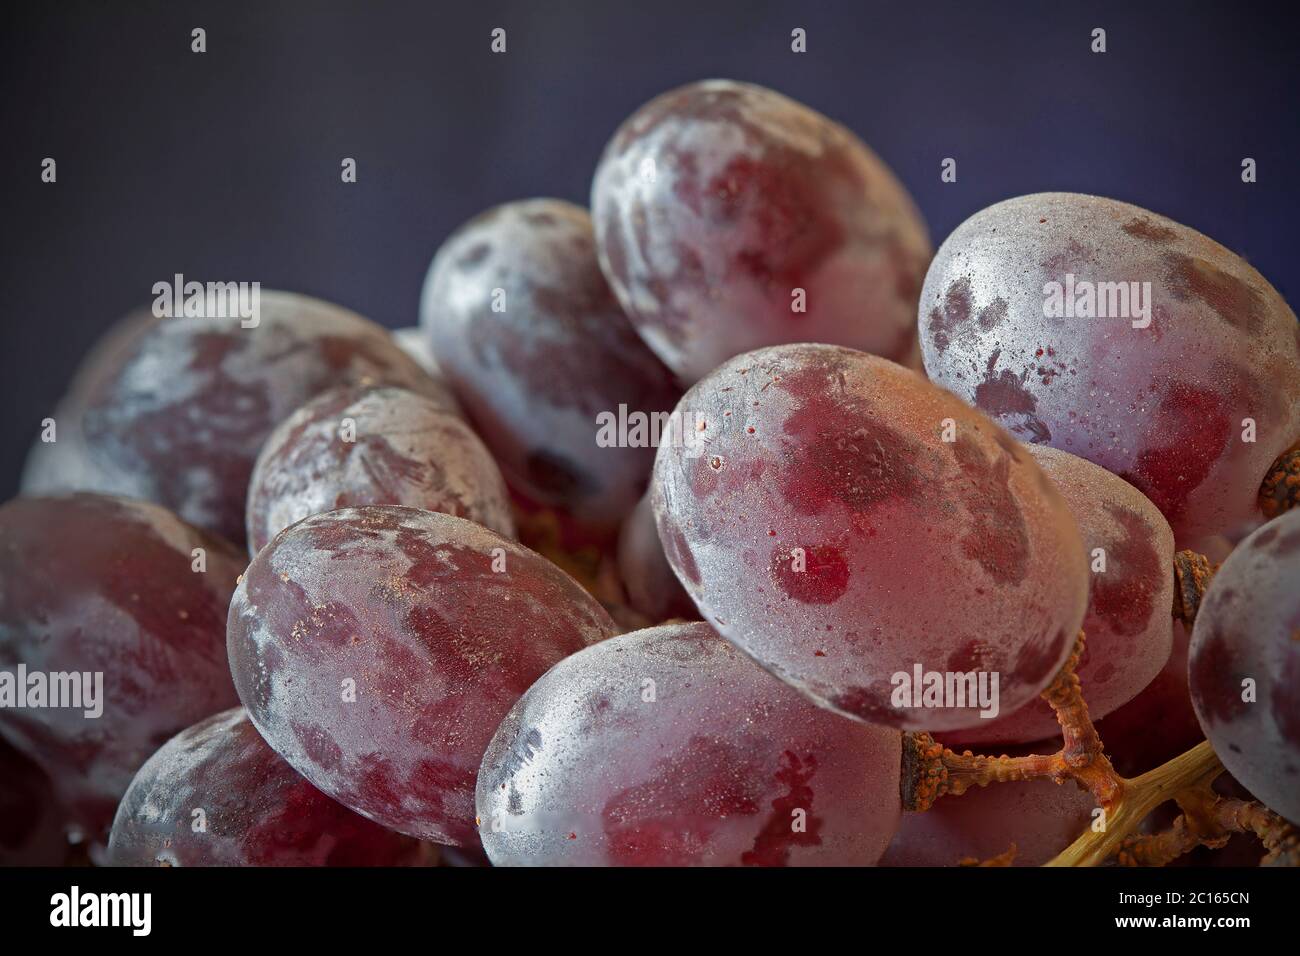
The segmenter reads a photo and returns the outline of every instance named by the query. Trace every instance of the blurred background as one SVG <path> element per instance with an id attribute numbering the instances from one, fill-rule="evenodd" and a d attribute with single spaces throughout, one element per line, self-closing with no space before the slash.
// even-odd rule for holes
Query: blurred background
<path id="1" fill-rule="evenodd" d="M 0 15 L 0 162 L 0 374 L 6 402 L 0 420 L 0 498 L 15 494 L 25 453 L 87 348 L 121 315 L 152 300 L 151 286 L 179 272 L 192 279 L 250 281 L 334 300 L 391 327 L 414 325 L 422 278 L 438 245 L 461 221 L 502 200 L 548 195 L 586 203 L 596 158 L 620 120 L 653 95 L 692 79 L 723 77 L 759 82 L 804 102 L 856 130 L 902 178 L 928 221 L 935 246 L 968 215 L 1005 197 L 1044 190 L 1084 191 L 1133 202 L 1199 229 L 1251 261 L 1294 306 L 1300 298 L 1300 267 L 1292 240 L 1300 211 L 1300 59 L 1285 15 L 1257 4 L 968 2 L 600 2 L 369 2 L 5 4 Z M 358 183 L 340 182 L 342 158 L 358 160 Z M 489 52 L 494 27 L 508 30 L 505 55 Z M 57 185 L 39 179 L 44 157 L 57 159 Z M 1241 182 L 1243 156 L 1258 161 L 1258 182 Z M 207 53 L 191 53 L 191 29 L 207 30 Z M 939 180 L 944 157 L 957 159 L 957 183 Z M 791 30 L 807 30 L 807 53 L 791 53 Z M 1090 52 L 1093 28 L 1106 29 L 1107 53 Z"/>

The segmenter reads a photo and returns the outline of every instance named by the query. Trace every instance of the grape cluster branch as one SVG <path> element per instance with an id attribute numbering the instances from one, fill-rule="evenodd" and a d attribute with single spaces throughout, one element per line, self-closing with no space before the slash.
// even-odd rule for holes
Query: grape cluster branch
<path id="1" fill-rule="evenodd" d="M 1271 865 L 1300 865 L 1300 835 L 1295 827 L 1260 804 L 1220 797 L 1210 787 L 1225 769 L 1207 741 L 1164 764 L 1132 780 L 1115 772 L 1088 712 L 1075 671 L 1084 646 L 1082 631 L 1068 660 L 1042 696 L 1054 709 L 1062 730 L 1064 744 L 1054 755 L 992 756 L 953 752 L 924 732 L 904 735 L 901 795 L 905 811 L 927 811 L 940 796 L 962 794 L 972 787 L 1043 778 L 1061 784 L 1069 779 L 1092 795 L 1105 812 L 1104 827 L 1087 830 L 1047 866 L 1097 866 L 1118 853 L 1119 863 L 1131 865 L 1162 865 L 1200 845 L 1221 847 L 1234 832 L 1254 833 L 1269 852 L 1263 863 Z M 1143 836 L 1133 835 L 1140 824 L 1158 805 L 1174 799 L 1183 811 L 1169 831 Z M 963 865 L 1008 866 L 1014 858 L 1014 849 L 982 864 L 963 859 Z M 1208 581 L 1208 576 L 1192 576 L 1190 580 Z M 1200 603 L 1197 591 L 1191 606 Z"/>
<path id="2" fill-rule="evenodd" d="M 977 755 L 968 750 L 959 754 L 939 744 L 929 734 L 917 733 L 905 735 L 903 758 L 903 809 L 917 811 L 929 809 L 939 797 L 949 794 L 959 795 L 974 786 L 1034 779 L 1050 779 L 1059 784 L 1071 779 L 1094 796 L 1104 808 L 1119 798 L 1124 784 L 1103 752 L 1102 743 L 1089 716 L 1075 671 L 1085 642 L 1081 631 L 1069 659 L 1042 695 L 1055 711 L 1063 732 L 1063 747 L 1052 755 L 1000 756 Z"/>
<path id="3" fill-rule="evenodd" d="M 1175 797 L 1182 813 L 1168 829 L 1153 834 L 1131 835 L 1123 839 L 1117 859 L 1122 866 L 1162 866 L 1202 845 L 1216 848 L 1224 846 L 1233 833 L 1249 833 L 1257 837 L 1268 852 L 1261 865 L 1300 866 L 1300 835 L 1287 821 L 1258 803 L 1222 797 L 1207 785 L 1186 790 Z"/>
<path id="4" fill-rule="evenodd" d="M 1207 741 L 1133 780 L 1122 777 L 1113 769 L 1090 717 L 1076 672 L 1085 639 L 1081 631 L 1069 659 L 1042 695 L 1058 718 L 1063 737 L 1062 749 L 1052 755 L 992 756 L 953 752 L 926 733 L 904 734 L 901 793 L 904 810 L 926 811 L 943 795 L 960 795 L 974 786 L 1046 778 L 1060 785 L 1068 779 L 1091 794 L 1106 814 L 1104 827 L 1086 832 L 1047 865 L 1097 865 L 1116 855 L 1119 864 L 1161 866 L 1199 846 L 1222 847 L 1234 833 L 1253 833 L 1267 850 L 1263 865 L 1300 865 L 1300 830 L 1262 804 L 1219 796 L 1211 786 L 1225 769 Z M 1189 550 L 1175 554 L 1173 616 L 1191 629 L 1202 600 L 1217 569 L 1205 556 Z M 1300 447 L 1299 443 L 1277 459 L 1260 486 L 1259 503 L 1262 513 L 1270 519 L 1300 505 Z M 1172 799 L 1182 812 L 1168 829 L 1147 835 L 1133 832 L 1153 809 Z M 997 866 L 1012 864 L 1014 848 L 988 861 L 962 860 L 962 865 Z"/>

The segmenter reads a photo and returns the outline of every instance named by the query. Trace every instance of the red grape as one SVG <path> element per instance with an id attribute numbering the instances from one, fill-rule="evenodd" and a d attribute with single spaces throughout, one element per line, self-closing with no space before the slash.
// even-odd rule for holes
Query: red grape
<path id="1" fill-rule="evenodd" d="M 616 528 L 644 490 L 654 455 L 648 416 L 669 411 L 680 394 L 669 373 L 638 337 L 602 277 L 595 256 L 590 218 L 584 209 L 558 200 L 532 200 L 496 207 L 459 228 L 438 251 L 425 284 L 420 312 L 439 362 L 509 482 L 542 504 L 563 507 L 596 527 Z M 628 435 L 601 435 L 602 415 L 619 420 L 622 410 L 627 415 Z M 635 420 L 642 423 L 642 434 L 634 433 Z"/>
<path id="2" fill-rule="evenodd" d="M 655 622 L 676 618 L 698 619 L 699 615 L 694 604 L 677 579 L 665 555 L 656 528 L 652 504 L 648 493 L 624 522 L 618 542 L 618 566 L 630 606 Z"/>
<path id="3" fill-rule="evenodd" d="M 341 307 L 303 296 L 267 291 L 261 293 L 260 321 L 247 329 L 236 319 L 130 317 L 85 362 L 55 416 L 60 437 L 54 444 L 38 444 L 25 476 L 24 491 L 91 490 L 131 496 L 164 504 L 192 524 L 215 531 L 238 545 L 245 541 L 245 498 L 255 458 L 272 429 L 306 400 L 331 387 L 364 381 L 412 388 L 451 411 L 456 407 L 449 393 L 394 344 L 386 330 Z"/>
<path id="4" fill-rule="evenodd" d="M 248 542 L 254 554 L 282 529 L 309 514 L 365 504 L 400 504 L 456 515 L 479 523 L 510 538 L 515 535 L 509 500 L 500 472 L 484 445 L 459 416 L 447 412 L 425 397 L 403 389 L 347 386 L 317 396 L 282 422 L 269 437 L 256 463 L 248 494 Z"/>
<path id="5" fill-rule="evenodd" d="M 44 768 L 75 827 L 87 835 L 95 852 L 134 773 L 163 742 L 196 720 L 238 703 L 223 650 L 227 604 L 244 564 L 242 554 L 227 543 L 186 524 L 158 505 L 92 494 L 14 500 L 0 508 L 0 661 L 23 665 L 31 673 L 102 673 L 102 715 L 88 718 L 84 708 L 0 708 L 0 733 Z"/>
<path id="6" fill-rule="evenodd" d="M 1174 623 L 1171 655 L 1165 666 L 1135 698 L 1098 721 L 1096 725 L 1106 753 L 1117 772 L 1127 777 L 1135 777 L 1164 763 L 1185 752 L 1204 738 L 1193 709 L 1188 686 L 1188 632 L 1180 621 Z"/>
<path id="7" fill-rule="evenodd" d="M 943 244 L 929 270 L 921 300 L 922 346 L 930 378 L 970 401 L 1025 440 L 1060 448 L 1089 460 L 1130 481 L 1160 509 L 1173 527 L 1180 548 L 1198 547 L 1201 540 L 1258 519 L 1259 485 L 1275 459 L 1300 437 L 1300 337 L 1296 317 L 1272 286 L 1242 259 L 1196 231 L 1135 206 L 1094 196 L 1048 193 L 1015 198 L 987 208 L 963 223 Z M 1072 314 L 1106 312 L 1109 317 L 1047 317 L 1064 309 L 1068 297 Z"/>
<path id="8" fill-rule="evenodd" d="M 476 524 L 448 515 L 397 506 L 364 506 L 310 516 L 284 531 L 253 559 L 231 602 L 227 644 L 236 687 L 257 728 L 276 751 L 325 793 L 384 826 L 425 840 L 461 845 L 477 843 L 473 807 L 475 777 L 483 751 L 502 717 L 535 679 L 564 656 L 614 634 L 614 624 L 598 603 L 567 575 L 536 554 Z"/>
<path id="9" fill-rule="evenodd" d="M 1212 746 L 1229 772 L 1259 800 L 1294 823 L 1300 824 L 1300 587 L 1300 511 L 1288 511 L 1248 536 L 1219 568 L 1198 610 L 1189 650 L 1189 683 L 1195 712 Z"/>
<path id="10" fill-rule="evenodd" d="M 848 345 L 916 366 L 915 307 L 931 248 L 923 221 L 904 188 L 879 158 L 845 127 L 776 92 L 751 84 L 714 80 L 690 84 L 664 94 L 641 107 L 615 133 L 598 165 L 593 186 L 592 207 L 601 266 L 619 299 L 647 343 L 684 382 L 694 382 L 724 360 L 759 347 L 805 341 Z"/>
<path id="11" fill-rule="evenodd" d="M 952 729 L 979 725 L 979 709 L 950 698 L 922 708 L 893 692 L 920 667 L 925 674 L 979 673 L 998 680 L 997 703 L 1004 714 L 1031 701 L 1056 674 L 1074 644 L 1087 602 L 1087 567 L 1079 533 L 1064 501 L 1024 448 L 976 411 L 915 373 L 882 359 L 834 346 L 796 345 L 760 350 L 725 363 L 690 390 L 679 405 L 682 436 L 660 445 L 654 480 L 656 519 L 669 561 L 707 620 L 764 666 L 822 704 L 856 718 L 912 729 Z"/>
<path id="12" fill-rule="evenodd" d="M 1055 857 L 1091 825 L 1095 799 L 1069 781 L 1058 785 L 1044 779 L 997 784 L 972 788 L 961 795 L 940 798 L 927 811 L 903 813 L 897 833 L 881 860 L 880 866 L 954 866 L 966 858 L 984 862 L 1005 853 L 1014 844 L 1016 848 L 1013 866 L 1040 866 Z"/>
<path id="13" fill-rule="evenodd" d="M 136 774 L 116 814 L 108 849 L 108 863 L 115 866 L 415 866 L 432 857 L 429 849 L 413 839 L 384 828 L 356 814 L 314 788 L 263 741 L 241 707 L 208 718 L 178 734 L 153 755 Z"/>
<path id="14" fill-rule="evenodd" d="M 557 664 L 529 689 L 502 723 L 484 757 L 477 792 L 480 831 L 490 859 L 496 865 L 872 865 L 892 837 L 899 818 L 900 735 L 896 730 L 853 723 L 811 704 L 724 641 L 705 623 L 666 625 L 625 634 L 582 651 Z"/>
<path id="15" fill-rule="evenodd" d="M 1168 660 L 1172 644 L 1173 534 L 1164 518 L 1149 500 L 1125 481 L 1083 459 L 1047 446 L 1024 446 L 1061 493 L 1079 525 L 1092 570 L 1088 611 L 1082 626 L 1087 639 L 1077 672 L 1092 718 L 1101 718 L 1133 698 L 1154 679 Z M 943 737 L 948 746 L 1030 742 L 1059 734 L 1059 724 L 1050 706 L 1039 697 L 1017 710 Z"/>

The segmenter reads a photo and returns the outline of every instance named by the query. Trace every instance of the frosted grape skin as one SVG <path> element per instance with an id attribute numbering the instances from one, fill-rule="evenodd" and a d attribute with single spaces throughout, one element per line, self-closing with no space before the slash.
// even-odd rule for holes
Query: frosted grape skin
<path id="1" fill-rule="evenodd" d="M 1198 611 L 1190 643 L 1188 672 L 1192 703 L 1205 735 L 1230 773 L 1265 805 L 1300 825 L 1300 588 L 1300 511 L 1290 511 L 1271 521 L 1242 541 L 1216 573 Z M 1247 701 L 1246 679 L 1253 681 L 1253 699 Z"/>
<path id="2" fill-rule="evenodd" d="M 601 266 L 620 302 L 648 344 L 685 383 L 693 383 L 718 364 L 738 354 L 764 346 L 803 341 L 827 342 L 861 349 L 917 366 L 914 312 L 922 278 L 932 251 L 923 220 L 904 188 L 884 163 L 849 130 L 807 107 L 767 88 L 724 80 L 708 80 L 676 88 L 640 107 L 615 131 L 597 167 L 592 190 L 592 208 Z M 803 311 L 796 310 L 795 289 L 803 291 Z"/>
<path id="3" fill-rule="evenodd" d="M 83 708 L 0 708 L 0 733 L 47 771 L 71 827 L 86 839 L 96 857 L 118 804 L 134 773 L 163 742 L 194 721 L 238 703 L 224 654 L 226 608 L 245 560 L 232 545 L 188 525 L 163 508 L 148 503 L 93 494 L 78 494 L 64 497 L 18 498 L 0 507 L 0 659 L 8 665 L 25 664 L 29 672 L 103 672 L 102 715 L 86 718 Z M 195 571 L 194 549 L 202 549 L 206 570 Z"/>
<path id="4" fill-rule="evenodd" d="M 256 727 L 275 750 L 320 789 L 348 807 L 391 829 L 434 842 L 466 846 L 477 842 L 473 809 L 474 780 L 484 748 L 502 717 L 535 679 L 565 656 L 615 633 L 615 626 L 601 606 L 567 575 L 538 555 L 474 523 L 447 515 L 398 506 L 363 506 L 311 516 L 285 530 L 255 557 L 230 602 L 228 652 L 237 690 Z M 348 699 L 349 681 L 355 682 L 355 702 Z"/>
<path id="5" fill-rule="evenodd" d="M 1293 312 L 1264 277 L 1236 255 L 1195 230 L 1139 207 L 1101 197 L 1045 192 L 1011 199 L 981 210 L 956 229 L 934 256 L 921 297 L 920 324 L 925 367 L 931 378 L 997 419 L 1022 440 L 1048 444 L 1085 458 L 1130 481 L 1153 501 L 1173 526 L 1179 548 L 1200 548 L 1202 540 L 1258 521 L 1258 488 L 1272 461 L 1300 437 L 1300 327 Z M 1138 329 L 1126 318 L 1049 318 L 1044 315 L 1046 282 L 1066 283 L 1069 274 L 1078 282 L 1148 282 L 1153 300 L 1150 327 Z M 1255 422 L 1255 441 L 1242 440 L 1247 417 Z"/>
<path id="6" fill-rule="evenodd" d="M 595 528 L 613 530 L 641 497 L 655 451 L 648 443 L 597 444 L 601 413 L 655 414 L 668 412 L 681 393 L 669 372 L 639 338 L 605 282 L 597 264 L 590 218 L 583 208 L 554 199 L 535 199 L 496 206 L 457 229 L 438 251 L 426 279 L 420 303 L 421 321 L 442 369 L 510 484 L 544 505 L 562 507 Z"/>
<path id="7" fill-rule="evenodd" d="M 1157 676 L 1168 661 L 1173 642 L 1173 534 L 1164 518 L 1149 500 L 1128 483 L 1085 460 L 1049 446 L 1024 446 L 1060 491 L 1080 527 L 1089 562 L 1090 584 L 1088 611 L 1082 626 L 1087 639 L 1077 672 L 1092 719 L 1100 719 L 1137 696 Z M 1039 697 L 1018 710 L 944 737 L 944 743 L 957 749 L 991 744 L 1026 743 L 1060 734 L 1059 724 L 1050 706 Z M 1095 570 L 1098 548 L 1104 552 L 1105 571 Z"/>
<path id="8" fill-rule="evenodd" d="M 891 676 L 920 664 L 925 671 L 998 671 L 1000 711 L 1005 714 L 1035 698 L 1066 660 L 1082 621 L 1087 599 L 1087 567 L 1079 533 L 1063 499 L 1022 446 L 978 413 L 909 370 L 873 356 L 832 346 L 794 345 L 756 351 L 726 363 L 697 384 L 679 403 L 679 419 L 693 439 L 661 443 L 653 484 L 657 526 L 673 569 L 707 620 L 764 666 L 825 706 L 858 718 L 910 729 L 952 729 L 979 724 L 978 709 L 893 707 Z M 943 421 L 952 420 L 954 441 L 943 442 Z M 794 548 L 803 548 L 805 571 L 797 571 Z"/>
<path id="9" fill-rule="evenodd" d="M 263 290 L 258 325 L 244 329 L 237 318 L 161 318 L 136 312 L 108 334 L 82 365 L 55 416 L 60 434 L 72 440 L 36 445 L 24 479 L 24 494 L 77 490 L 101 491 L 158 502 L 177 512 L 184 519 L 241 545 L 245 543 L 245 498 L 254 462 L 264 440 L 278 423 L 314 395 L 338 385 L 367 381 L 411 388 L 453 412 L 457 405 L 443 384 L 427 374 L 395 344 L 385 329 L 342 307 L 301 295 Z"/>
<path id="10" fill-rule="evenodd" d="M 481 837 L 494 865 L 872 865 L 893 835 L 899 816 L 900 733 L 891 729 L 854 723 L 815 706 L 772 677 L 701 622 L 659 626 L 622 635 L 566 658 L 532 686 L 502 723 L 482 760 L 477 795 Z"/>
<path id="11" fill-rule="evenodd" d="M 311 514 L 365 504 L 394 504 L 439 511 L 474 521 L 510 538 L 515 535 L 508 494 L 498 468 L 484 445 L 459 416 L 448 412 L 420 394 L 394 387 L 346 386 L 323 393 L 293 413 L 272 432 L 257 459 L 250 484 L 247 507 L 247 528 L 250 553 L 254 554 L 283 528 Z M 343 436 L 343 422 L 349 422 L 350 436 Z"/>
<path id="12" fill-rule="evenodd" d="M 418 866 L 431 855 L 418 841 L 384 828 L 356 814 L 321 793 L 276 754 L 260 736 L 241 707 L 216 714 L 181 732 L 161 747 L 136 774 L 117 811 L 108 847 L 108 866 Z"/>
<path id="13" fill-rule="evenodd" d="M 940 797 L 927 811 L 903 813 L 896 835 L 880 861 L 881 866 L 902 867 L 955 866 L 965 858 L 985 862 L 1016 846 L 1012 866 L 1040 866 L 1054 858 L 1088 828 L 1093 819 L 1094 799 L 1070 780 L 1058 785 L 1048 780 L 1031 780 L 974 787 L 959 796 Z"/>

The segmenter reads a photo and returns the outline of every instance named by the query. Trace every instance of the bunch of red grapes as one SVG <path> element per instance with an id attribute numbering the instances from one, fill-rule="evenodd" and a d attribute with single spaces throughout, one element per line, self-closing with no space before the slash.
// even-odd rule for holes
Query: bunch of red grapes
<path id="1" fill-rule="evenodd" d="M 845 127 L 766 88 L 714 80 L 670 91 L 640 108 L 615 132 L 595 172 L 590 210 L 547 198 L 508 203 L 465 223 L 438 249 L 423 290 L 419 328 L 392 335 L 352 311 L 294 294 L 264 292 L 256 325 L 214 317 L 128 317 L 86 360 L 29 459 L 21 497 L 0 508 L 0 673 L 102 674 L 102 714 L 55 706 L 0 706 L 0 863 L 149 865 L 427 865 L 435 860 L 533 865 L 919 865 L 992 858 L 1016 844 L 1016 864 L 1046 863 L 1089 825 L 1096 801 L 1086 789 L 1039 780 L 992 786 L 903 813 L 903 735 L 931 731 L 944 745 L 1024 753 L 1053 749 L 1058 717 L 1041 696 L 1086 635 L 1076 675 L 1115 769 L 1137 775 L 1208 739 L 1239 787 L 1293 825 L 1300 808 L 1300 510 L 1264 521 L 1259 490 L 1300 437 L 1300 325 L 1272 285 L 1240 258 L 1194 230 L 1122 201 L 1062 192 L 1016 197 L 974 214 L 934 253 L 914 203 L 884 163 Z M 1223 561 L 1189 630 L 1174 620 L 1176 550 Z M 1053 315 L 1044 302 L 1052 283 L 1130 304 L 1132 314 Z M 989 677 L 991 699 L 931 694 L 930 674 Z"/>

